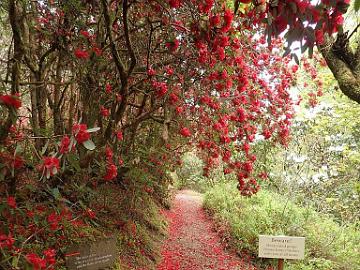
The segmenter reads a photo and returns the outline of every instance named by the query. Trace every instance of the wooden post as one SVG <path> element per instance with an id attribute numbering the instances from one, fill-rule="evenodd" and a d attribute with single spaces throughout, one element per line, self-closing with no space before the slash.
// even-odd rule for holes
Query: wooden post
<path id="1" fill-rule="evenodd" d="M 283 270 L 284 268 L 284 259 L 278 259 L 278 270 Z"/>

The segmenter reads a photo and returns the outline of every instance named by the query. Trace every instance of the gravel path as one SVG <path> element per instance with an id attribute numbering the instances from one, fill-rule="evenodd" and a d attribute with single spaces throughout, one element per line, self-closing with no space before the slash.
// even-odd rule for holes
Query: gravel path
<path id="1" fill-rule="evenodd" d="M 202 208 L 202 198 L 199 194 L 192 191 L 185 190 L 178 193 L 175 198 L 172 209 L 166 213 L 168 219 L 170 224 L 168 240 L 164 244 L 162 253 L 163 259 L 157 270 L 205 270 L 209 269 L 224 270 L 250 270 L 255 269 L 236 255 L 224 250 L 220 237 L 213 229 L 213 224 L 207 217 Z"/>

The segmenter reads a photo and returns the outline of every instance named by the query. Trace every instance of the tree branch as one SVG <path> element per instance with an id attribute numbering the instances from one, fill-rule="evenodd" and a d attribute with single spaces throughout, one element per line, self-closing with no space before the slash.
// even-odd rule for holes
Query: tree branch
<path id="1" fill-rule="evenodd" d="M 127 78 L 124 66 L 116 48 L 113 37 L 111 27 L 110 15 L 109 14 L 107 4 L 107 0 L 102 0 L 103 12 L 107 34 L 109 38 L 111 51 L 114 58 L 115 64 L 119 73 L 122 84 L 125 84 L 125 82 Z"/>
<path id="2" fill-rule="evenodd" d="M 129 69 L 127 73 L 128 76 L 130 76 L 136 65 L 137 61 L 132 45 L 129 33 L 128 20 L 127 16 L 128 10 L 128 0 L 124 0 L 123 3 L 123 16 L 124 30 L 126 43 L 129 50 L 131 61 Z"/>
<path id="3" fill-rule="evenodd" d="M 334 41 L 327 36 L 326 41 L 323 45 L 318 45 L 318 48 L 321 53 L 322 54 L 339 85 L 341 91 L 347 96 L 355 102 L 360 103 L 360 78 L 358 73 L 356 72 L 355 67 L 346 61 L 346 57 L 341 57 L 342 55 L 346 55 L 348 48 L 344 47 L 344 45 L 339 47 L 339 46 L 334 47 Z M 359 59 L 353 59 L 358 60 Z"/>

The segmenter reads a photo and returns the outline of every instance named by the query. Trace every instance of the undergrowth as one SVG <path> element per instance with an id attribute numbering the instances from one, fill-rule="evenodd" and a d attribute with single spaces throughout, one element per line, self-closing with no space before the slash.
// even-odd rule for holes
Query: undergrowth
<path id="1" fill-rule="evenodd" d="M 111 211 L 105 214 L 101 219 L 104 220 L 106 219 L 111 221 L 113 230 L 118 235 L 118 245 L 120 257 L 120 261 L 115 269 L 117 270 L 148 269 L 156 269 L 156 266 L 159 262 L 161 254 L 161 244 L 166 232 L 166 224 L 160 212 L 161 206 L 157 201 L 153 194 L 148 194 L 147 192 L 139 190 L 119 190 L 118 187 L 110 186 L 103 191 L 113 193 L 109 198 L 115 198 L 116 195 L 120 199 L 110 201 L 109 207 Z"/>
<path id="2" fill-rule="evenodd" d="M 83 173 L 71 175 L 71 181 L 64 181 L 61 186 L 53 187 L 37 183 L 29 178 L 32 182 L 19 187 L 16 197 L 12 202 L 0 196 L 0 269 L 15 270 L 50 269 L 65 270 L 65 256 L 69 247 L 75 244 L 87 244 L 105 237 L 113 236 L 117 238 L 119 257 L 114 270 L 144 269 L 149 270 L 155 269 L 160 259 L 161 244 L 166 232 L 166 223 L 160 212 L 166 205 L 166 191 L 162 183 L 154 184 L 150 189 L 147 182 L 141 181 L 140 174 L 145 172 L 133 166 L 124 177 L 112 182 L 97 181 L 95 178 L 85 177 Z"/>
<path id="3" fill-rule="evenodd" d="M 213 216 L 218 225 L 223 227 L 226 232 L 224 236 L 228 238 L 230 245 L 240 253 L 247 251 L 256 258 L 258 253 L 258 238 L 259 234 L 268 235 L 277 235 L 300 236 L 306 237 L 305 260 L 286 261 L 285 270 L 353 270 L 360 269 L 360 232 L 356 225 L 346 226 L 341 226 L 329 216 L 318 213 L 314 209 L 301 207 L 292 202 L 291 199 L 276 193 L 264 190 L 250 198 L 241 196 L 233 185 L 225 183 L 220 183 L 211 188 L 205 195 L 204 206 Z M 271 264 L 276 265 L 272 259 L 263 259 L 257 258 L 257 264 L 260 269 Z"/>

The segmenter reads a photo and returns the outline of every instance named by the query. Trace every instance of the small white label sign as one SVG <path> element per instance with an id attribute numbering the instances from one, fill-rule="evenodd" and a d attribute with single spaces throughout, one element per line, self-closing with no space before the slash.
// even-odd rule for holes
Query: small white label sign
<path id="1" fill-rule="evenodd" d="M 299 237 L 279 236 L 275 236 L 259 235 L 259 257 L 264 258 L 273 258 L 288 259 L 292 259 L 297 260 L 304 259 L 305 245 L 305 237 Z"/>

